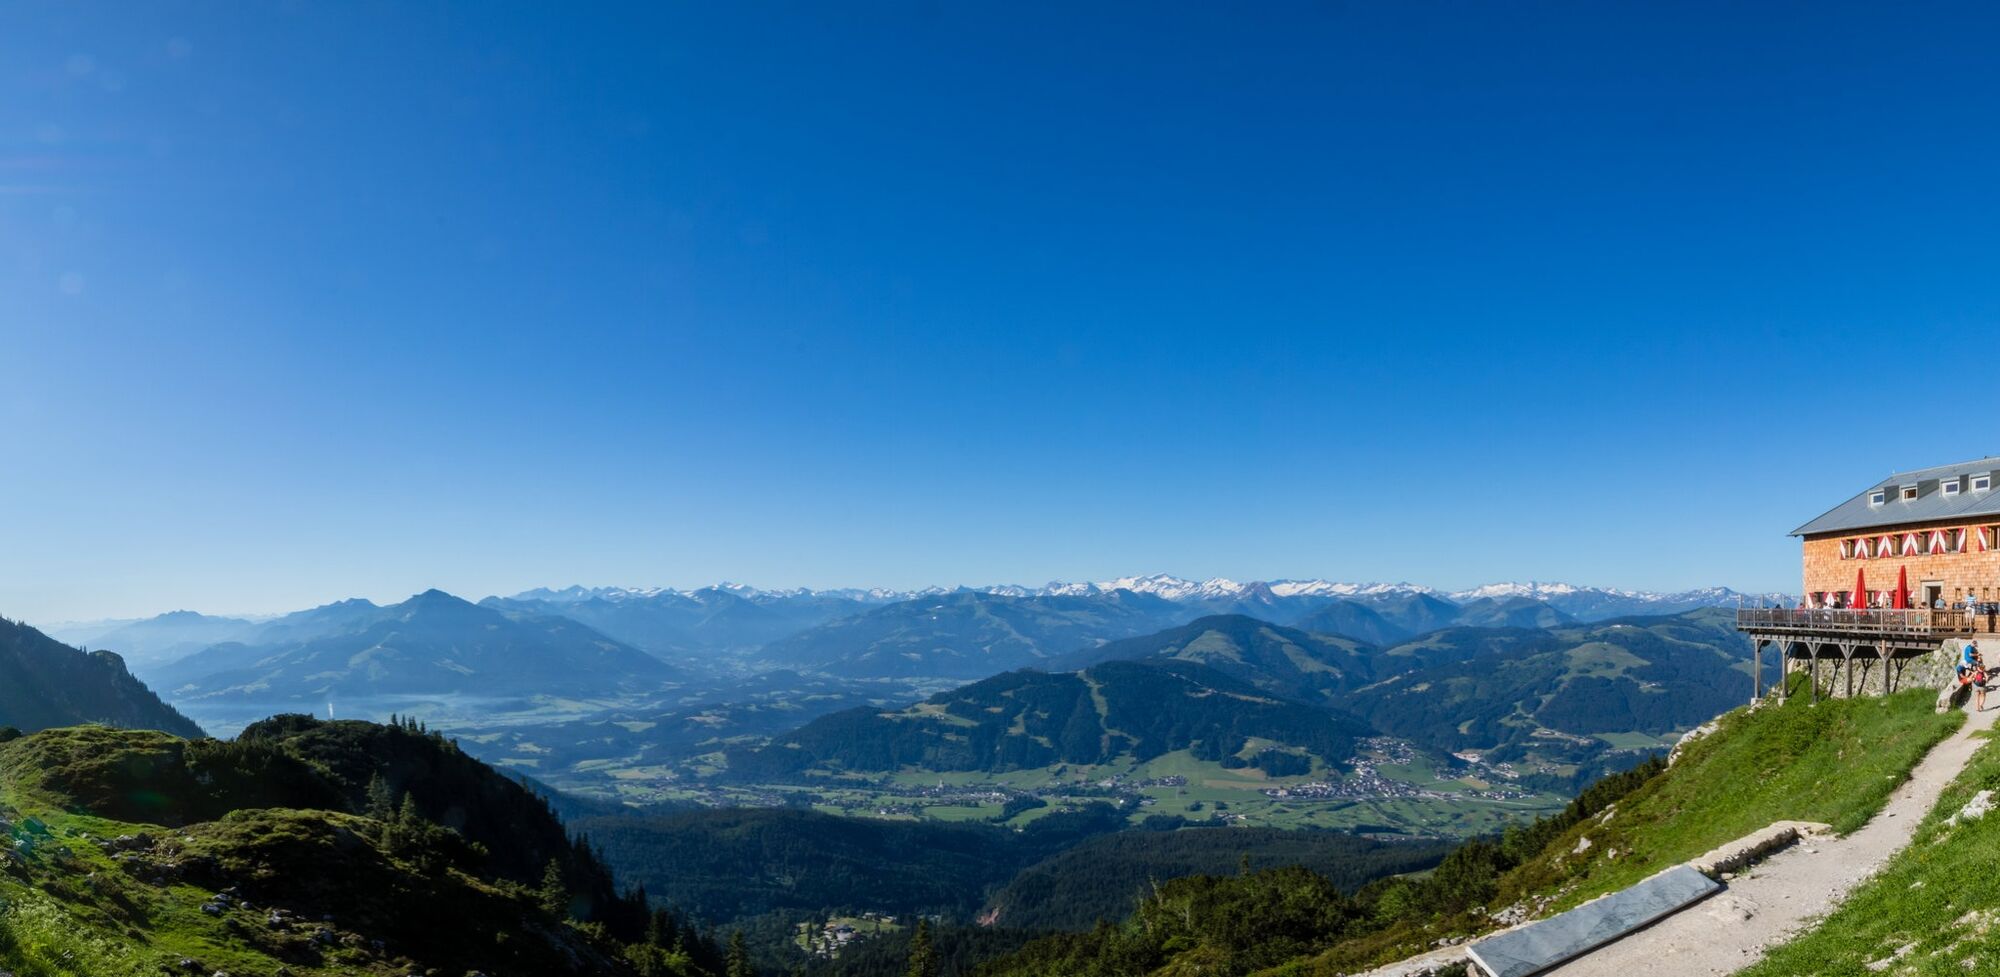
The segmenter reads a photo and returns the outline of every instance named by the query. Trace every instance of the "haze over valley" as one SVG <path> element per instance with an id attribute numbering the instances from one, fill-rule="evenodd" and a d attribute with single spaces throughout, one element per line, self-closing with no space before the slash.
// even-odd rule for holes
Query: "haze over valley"
<path id="1" fill-rule="evenodd" d="M 1787 598 L 1714 588 L 1663 594 L 1561 584 L 1503 583 L 1451 592 L 1405 583 L 1191 580 L 1155 575 L 1086 583 L 916 590 L 764 590 L 732 583 L 690 590 L 569 586 L 470 601 L 434 589 L 389 606 L 351 598 L 261 621 L 177 611 L 144 620 L 66 625 L 55 636 L 117 654 L 169 704 L 220 736 L 279 712 L 377 720 L 416 715 L 491 763 L 583 797 L 637 805 L 790 806 L 945 821 L 992 815 L 1018 799 L 1115 797 L 1134 823 L 1155 815 L 1270 826 L 1358 827 L 1392 835 L 1459 837 L 1562 802 L 1578 785 L 1661 746 L 1738 698 L 1748 649 L 1718 611 Z"/>

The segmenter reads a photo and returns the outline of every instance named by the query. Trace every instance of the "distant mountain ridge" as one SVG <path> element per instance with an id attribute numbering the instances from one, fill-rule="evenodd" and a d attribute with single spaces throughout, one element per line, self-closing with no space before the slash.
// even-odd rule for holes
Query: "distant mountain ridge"
<path id="1" fill-rule="evenodd" d="M 966 593 L 1013 597 L 1091 597 L 1124 591 L 1159 598 L 1187 608 L 1186 619 L 1213 614 L 1244 613 L 1292 626 L 1337 600 L 1359 601 L 1378 611 L 1387 606 L 1409 618 L 1397 625 L 1412 634 L 1458 621 L 1459 613 L 1440 612 L 1445 606 L 1520 599 L 1539 601 L 1576 620 L 1593 621 L 1622 616 L 1673 614 L 1695 609 L 1796 600 L 1788 594 L 1740 592 L 1720 585 L 1670 593 L 1545 582 L 1502 582 L 1453 591 L 1412 583 L 1354 583 L 1319 579 L 1240 582 L 1219 577 L 1198 581 L 1162 574 L 1086 582 L 1053 582 L 1040 586 L 1005 585 L 938 587 L 904 590 L 880 588 L 768 589 L 727 582 L 700 588 L 586 586 L 542 587 L 478 602 L 510 613 L 567 616 L 659 656 L 752 648 L 839 618 L 914 599 Z M 121 653 L 139 673 L 207 646 L 227 641 L 263 644 L 271 628 L 299 623 L 306 611 L 267 620 L 209 616 L 183 610 L 148 618 L 66 623 L 48 633 L 66 642 Z M 1330 631 L 1377 642 L 1391 637 L 1385 633 L 1360 634 L 1334 627 Z M 326 607 L 376 607 L 364 599 L 350 599 Z"/>
<path id="2" fill-rule="evenodd" d="M 591 600 L 619 601 L 652 598 L 664 594 L 691 596 L 706 590 L 720 590 L 751 599 L 782 599 L 806 596 L 839 597 L 865 604 L 889 603 L 921 597 L 967 592 L 1019 597 L 1044 596 L 1090 596 L 1122 590 L 1156 596 L 1179 603 L 1256 599 L 1335 598 L 1375 599 L 1415 594 L 1427 595 L 1459 604 L 1485 599 L 1527 598 L 1541 601 L 1575 617 L 1614 616 L 1633 613 L 1671 613 L 1703 607 L 1793 599 L 1789 594 L 1741 592 L 1721 585 L 1670 592 L 1573 585 L 1559 582 L 1497 582 L 1460 590 L 1449 590 L 1408 582 L 1344 582 L 1321 579 L 1300 580 L 1238 581 L 1219 577 L 1196 581 L 1163 573 L 1090 582 L 1052 582 L 1038 586 L 1007 584 L 950 587 L 936 586 L 907 590 L 876 588 L 798 588 L 766 590 L 743 584 L 723 583 L 699 589 L 600 587 L 535 588 L 503 599 L 563 603 Z"/>
<path id="3" fill-rule="evenodd" d="M 686 592 L 663 589 L 616 592 L 571 587 L 561 591 L 533 591 L 510 598 L 488 597 L 479 604 L 515 616 L 559 616 L 572 619 L 664 659 L 675 660 L 708 652 L 743 653 L 831 621 L 851 616 L 884 604 L 835 593 L 798 592 L 775 594 L 724 585 Z"/>
<path id="4" fill-rule="evenodd" d="M 379 607 L 365 601 L 342 602 L 284 618 L 258 631 L 252 643 L 232 642 L 212 646 L 157 671 L 159 683 L 181 701 L 223 697 L 315 706 L 333 696 L 463 693 L 508 696 L 595 692 L 635 683 L 651 686 L 672 681 L 680 675 L 674 667 L 566 617 L 515 617 L 432 589 L 393 606 Z"/>
<path id="5" fill-rule="evenodd" d="M 155 617 L 132 622 L 97 635 L 82 643 L 115 651 L 125 658 L 131 667 L 142 671 L 151 666 L 168 662 L 212 645 L 242 638 L 257 629 L 257 623 L 245 619 L 211 616 L 188 610 L 175 610 Z"/>
<path id="6" fill-rule="evenodd" d="M 1182 622 L 1188 612 L 1183 605 L 1152 595 L 1116 590 L 1108 594 L 1015 596 L 977 592 L 963 592 L 918 598 L 871 608 L 860 614 L 825 623 L 766 645 L 759 654 L 768 663 L 867 677 L 937 677 L 972 680 L 1027 666 L 1040 667 L 1047 659 L 1109 640 L 1142 636 Z"/>

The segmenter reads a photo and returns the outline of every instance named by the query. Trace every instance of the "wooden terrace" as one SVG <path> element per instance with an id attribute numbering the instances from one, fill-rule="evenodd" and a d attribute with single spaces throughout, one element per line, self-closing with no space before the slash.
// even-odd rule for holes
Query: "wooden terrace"
<path id="1" fill-rule="evenodd" d="M 1827 659 L 1836 679 L 1844 668 L 1847 694 L 1853 695 L 1857 666 L 1865 688 L 1871 672 L 1880 667 L 1882 693 L 1896 691 L 1898 678 L 1909 663 L 1937 651 L 1941 641 L 1990 633 L 1995 629 L 1992 610 L 1974 617 L 1959 609 L 1869 609 L 1759 608 L 1738 610 L 1736 626 L 1754 641 L 1753 699 L 1763 697 L 1763 654 L 1766 644 L 1778 649 L 1780 656 L 1780 695 L 1789 695 L 1789 685 L 1781 680 L 1790 661 L 1806 662 L 1813 696 L 1819 697 L 1819 661 Z"/>

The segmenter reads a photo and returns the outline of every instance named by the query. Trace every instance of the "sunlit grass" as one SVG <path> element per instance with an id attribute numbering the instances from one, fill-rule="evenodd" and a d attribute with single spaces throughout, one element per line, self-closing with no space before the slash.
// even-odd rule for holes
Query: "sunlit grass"
<path id="1" fill-rule="evenodd" d="M 1947 789 L 1918 829 L 1912 843 L 1811 931 L 1773 950 L 1764 961 L 1744 972 L 1745 977 L 1893 974 L 1936 975 L 1992 974 L 2000 971 L 2000 833 L 2000 812 L 1949 827 L 1944 824 L 1981 790 L 2000 790 L 2000 743 L 1989 741 Z M 1878 972 L 1867 965 L 1885 960 L 1894 961 Z"/>
<path id="2" fill-rule="evenodd" d="M 1565 885 L 1557 906 L 1568 906 L 1629 885 L 1671 865 L 1688 860 L 1779 820 L 1823 821 L 1840 833 L 1851 832 L 1872 817 L 1928 750 L 1963 724 L 1963 713 L 1935 713 L 1933 693 L 1914 689 L 1891 697 L 1861 697 L 1812 703 L 1798 696 L 1789 703 L 1727 713 L 1718 732 L 1693 744 L 1670 771 L 1625 799 L 1608 823 L 1580 825 L 1537 860 L 1522 867 L 1503 889 L 1502 901 Z M 1587 834 L 1593 843 L 1586 853 L 1572 853 L 1576 840 Z"/>

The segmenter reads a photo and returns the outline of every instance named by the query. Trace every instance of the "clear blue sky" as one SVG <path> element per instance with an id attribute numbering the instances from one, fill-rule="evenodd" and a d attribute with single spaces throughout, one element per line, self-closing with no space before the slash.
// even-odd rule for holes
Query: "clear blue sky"
<path id="1" fill-rule="evenodd" d="M 1045 5 L 463 4 L 7 4 L 0 32 L 0 614 L 40 621 L 167 611 L 270 612 L 356 595 L 392 600 L 433 585 L 473 597 L 546 584 L 918 585 L 1095 578 L 1125 573 L 1412 580 L 1446 586 L 1531 577 L 1626 587 L 1797 588 L 1796 545 L 1783 534 L 1888 471 L 2000 452 L 1994 428 L 2000 145 L 1991 6 L 1588 4 Z"/>

